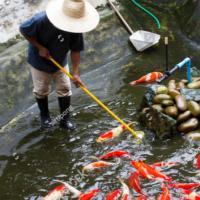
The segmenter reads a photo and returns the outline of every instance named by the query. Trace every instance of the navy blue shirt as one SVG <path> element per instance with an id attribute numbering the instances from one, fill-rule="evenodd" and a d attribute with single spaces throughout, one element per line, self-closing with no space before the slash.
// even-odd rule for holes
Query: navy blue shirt
<path id="1" fill-rule="evenodd" d="M 30 19 L 24 22 L 20 27 L 20 31 L 24 34 L 28 36 L 36 38 L 37 42 L 44 46 L 45 47 L 50 51 L 50 55 L 59 63 L 62 65 L 66 65 L 67 61 L 67 55 L 68 51 L 75 51 L 79 52 L 83 50 L 84 49 L 83 36 L 81 33 L 72 33 L 63 31 L 58 29 L 54 26 L 50 22 L 47 17 L 45 12 L 42 12 L 37 14 Z M 55 72 L 59 69 L 56 67 L 48 60 L 39 56 L 38 49 L 32 45 L 30 44 L 29 43 L 28 58 L 28 62 L 35 68 L 41 71 L 42 71 L 49 73 L 53 73 Z"/>

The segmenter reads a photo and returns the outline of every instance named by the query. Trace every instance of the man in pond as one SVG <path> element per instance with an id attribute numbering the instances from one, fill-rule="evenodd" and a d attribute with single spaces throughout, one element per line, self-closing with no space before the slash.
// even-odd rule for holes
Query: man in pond
<path id="1" fill-rule="evenodd" d="M 84 48 L 83 33 L 93 30 L 99 23 L 99 16 L 97 11 L 86 0 L 51 0 L 48 4 L 45 12 L 38 13 L 30 19 L 24 22 L 20 27 L 20 31 L 25 38 L 29 41 L 28 62 L 31 66 L 31 72 L 34 88 L 33 92 L 35 95 L 40 112 L 41 120 L 41 126 L 44 128 L 50 128 L 52 125 L 48 107 L 48 97 L 50 90 L 50 84 L 52 80 L 55 81 L 56 89 L 60 110 L 62 117 L 60 120 L 60 127 L 70 130 L 75 130 L 75 124 L 70 119 L 70 100 L 72 95 L 70 82 L 69 78 L 50 62 L 49 57 L 51 56 L 68 70 L 67 63 L 67 53 L 70 51 L 72 67 L 73 83 L 78 87 L 83 84 L 80 78 L 78 67 L 80 63 L 80 53 Z"/>

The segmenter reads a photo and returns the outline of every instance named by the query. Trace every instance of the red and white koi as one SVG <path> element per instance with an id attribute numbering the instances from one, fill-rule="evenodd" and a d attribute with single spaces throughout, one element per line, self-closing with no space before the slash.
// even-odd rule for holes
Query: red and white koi
<path id="1" fill-rule="evenodd" d="M 197 157 L 196 162 L 197 169 L 199 169 L 200 171 L 200 153 Z"/>
<path id="2" fill-rule="evenodd" d="M 131 82 L 130 85 L 133 86 L 139 84 L 145 83 L 149 83 L 154 82 L 160 79 L 163 75 L 163 73 L 159 72 L 152 72 L 150 73 L 149 73 L 143 76 L 137 80 Z"/>
<path id="3" fill-rule="evenodd" d="M 61 185 L 60 185 L 56 187 L 46 195 L 43 199 L 44 200 L 60 200 L 64 195 L 67 189 L 65 185 L 63 184 Z"/>
<path id="4" fill-rule="evenodd" d="M 169 191 L 167 187 L 164 185 L 162 187 L 162 194 L 160 195 L 159 196 L 157 200 L 171 200 L 171 196 Z"/>
<path id="5" fill-rule="evenodd" d="M 66 182 L 58 180 L 54 180 L 55 182 L 59 182 L 62 183 L 69 192 L 72 193 L 72 198 L 78 198 L 82 193 L 78 190 Z"/>
<path id="6" fill-rule="evenodd" d="M 187 190 L 192 189 L 199 187 L 200 187 L 200 183 L 170 183 L 169 186 L 175 188 L 183 189 Z"/>
<path id="7" fill-rule="evenodd" d="M 126 157 L 124 156 L 130 157 L 130 154 L 128 152 L 122 151 L 113 151 L 111 152 L 110 152 L 98 157 L 99 159 L 104 160 L 105 160 L 117 157 Z"/>
<path id="8" fill-rule="evenodd" d="M 188 196 L 186 197 L 190 200 L 200 200 L 200 194 L 197 193 L 189 190 L 183 190 L 183 193 Z"/>
<path id="9" fill-rule="evenodd" d="M 94 189 L 84 194 L 82 194 L 80 195 L 79 200 L 89 200 L 93 198 L 95 196 L 100 192 L 100 189 Z"/>
<path id="10" fill-rule="evenodd" d="M 97 169 L 108 167 L 113 166 L 119 164 L 119 162 L 114 163 L 110 162 L 102 161 L 96 161 L 98 162 L 94 162 L 87 165 L 83 167 L 82 172 L 83 173 L 89 171 L 91 171 Z"/>
<path id="11" fill-rule="evenodd" d="M 140 196 L 135 199 L 137 200 L 147 200 L 147 197 L 143 195 L 140 195 Z"/>
<path id="12" fill-rule="evenodd" d="M 122 193 L 123 192 L 119 189 L 117 189 L 107 195 L 106 198 L 106 200 L 115 200 L 119 198 Z"/>
<path id="13" fill-rule="evenodd" d="M 123 180 L 119 179 L 120 183 L 121 181 L 122 187 L 122 195 L 121 200 L 128 200 L 129 194 L 130 193 L 129 188 L 124 182 Z"/>
<path id="14" fill-rule="evenodd" d="M 156 167 L 160 167 L 171 166 L 181 164 L 178 162 L 156 162 L 158 163 L 154 163 L 150 165 L 151 167 L 155 168 Z"/>
<path id="15" fill-rule="evenodd" d="M 123 125 L 121 125 L 117 127 L 101 135 L 100 134 L 100 138 L 99 136 L 96 141 L 97 143 L 101 143 L 115 138 L 120 136 L 126 129 L 127 128 Z M 127 125 L 130 126 L 134 123 L 132 122 Z"/>
<path id="16" fill-rule="evenodd" d="M 139 174 L 137 172 L 133 172 L 133 174 L 132 172 L 129 178 L 129 186 L 138 193 L 143 195 L 145 193 L 143 193 L 140 185 Z"/>

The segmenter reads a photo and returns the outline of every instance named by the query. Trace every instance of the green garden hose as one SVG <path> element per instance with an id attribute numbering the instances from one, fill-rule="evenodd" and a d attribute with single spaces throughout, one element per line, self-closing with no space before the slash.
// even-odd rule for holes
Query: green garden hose
<path id="1" fill-rule="evenodd" d="M 145 12 L 149 15 L 156 21 L 156 22 L 159 30 L 161 27 L 160 23 L 157 17 L 149 11 L 142 6 L 137 2 L 135 0 L 131 0 L 135 5 Z"/>

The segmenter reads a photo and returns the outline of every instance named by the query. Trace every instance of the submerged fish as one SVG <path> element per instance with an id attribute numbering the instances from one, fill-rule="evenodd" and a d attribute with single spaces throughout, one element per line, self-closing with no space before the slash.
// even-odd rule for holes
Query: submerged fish
<path id="1" fill-rule="evenodd" d="M 79 200 L 90 200 L 91 199 L 100 192 L 100 189 L 94 189 L 84 194 L 81 194 L 79 198 Z"/>
<path id="2" fill-rule="evenodd" d="M 170 193 L 167 187 L 163 184 L 162 189 L 162 194 L 158 196 L 160 197 L 157 198 L 157 200 L 170 200 L 171 198 Z"/>
<path id="3" fill-rule="evenodd" d="M 118 162 L 115 163 L 103 161 L 96 161 L 98 162 L 94 162 L 87 165 L 83 167 L 82 172 L 83 173 L 86 171 L 91 171 L 96 169 L 103 168 L 116 165 L 120 163 Z"/>
<path id="4" fill-rule="evenodd" d="M 98 157 L 100 159 L 105 160 L 110 159 L 116 157 L 122 157 L 126 156 L 130 157 L 130 154 L 128 152 L 122 151 L 113 151 L 111 152 L 110 152 Z"/>
<path id="5" fill-rule="evenodd" d="M 142 195 L 140 195 L 140 196 L 135 199 L 137 200 L 147 200 L 147 197 Z"/>
<path id="6" fill-rule="evenodd" d="M 190 200 L 200 200 L 200 194 L 197 193 L 189 190 L 183 190 L 183 193 L 188 196 L 186 197 Z"/>
<path id="7" fill-rule="evenodd" d="M 143 195 L 143 193 L 140 185 L 139 176 L 137 172 L 133 172 L 133 174 L 132 172 L 129 178 L 129 186 L 138 193 Z"/>
<path id="8" fill-rule="evenodd" d="M 154 82 L 160 79 L 163 75 L 163 73 L 159 72 L 153 72 L 149 73 L 143 76 L 137 80 L 131 82 L 130 85 L 132 86 L 143 83 L 147 83 Z"/>
<path id="9" fill-rule="evenodd" d="M 196 163 L 197 167 L 197 169 L 199 169 L 200 171 L 200 153 L 197 157 Z"/>
<path id="10" fill-rule="evenodd" d="M 154 168 L 157 167 L 162 167 L 176 165 L 181 164 L 178 162 L 156 162 L 158 163 L 154 163 L 150 165 L 150 166 Z"/>
<path id="11" fill-rule="evenodd" d="M 122 185 L 122 195 L 121 200 L 128 200 L 129 194 L 130 193 L 129 188 L 124 182 L 125 181 L 123 181 L 120 179 L 119 179 Z"/>
<path id="12" fill-rule="evenodd" d="M 106 200 L 117 200 L 115 199 L 119 198 L 120 194 L 121 196 L 122 191 L 119 189 L 117 189 L 107 195 L 105 199 Z"/>
<path id="13" fill-rule="evenodd" d="M 175 188 L 186 189 L 186 190 L 190 189 L 194 189 L 195 188 L 200 187 L 200 183 L 170 183 L 169 186 Z"/>
<path id="14" fill-rule="evenodd" d="M 63 184 L 61 185 L 60 185 L 56 187 L 46 195 L 43 199 L 44 200 L 60 200 L 64 195 L 67 189 L 65 185 Z"/>
<path id="15" fill-rule="evenodd" d="M 117 137 L 124 132 L 126 128 L 125 127 L 124 125 L 121 125 L 101 135 L 100 136 L 96 141 L 99 143 L 107 141 Z M 134 123 L 132 122 L 127 125 L 130 126 Z"/>

